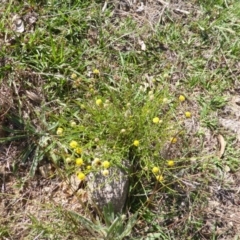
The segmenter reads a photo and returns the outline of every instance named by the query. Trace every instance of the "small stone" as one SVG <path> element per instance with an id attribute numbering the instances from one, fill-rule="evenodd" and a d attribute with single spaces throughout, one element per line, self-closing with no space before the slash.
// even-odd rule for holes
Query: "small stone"
<path id="1" fill-rule="evenodd" d="M 89 199 L 93 206 L 98 206 L 99 210 L 103 210 L 104 206 L 108 206 L 106 205 L 111 204 L 115 213 L 122 212 L 125 204 L 128 193 L 129 185 L 129 180 L 127 174 L 124 170 L 117 167 L 110 167 L 109 170 L 109 176 L 103 176 L 101 172 L 93 173 L 88 174 L 88 180 L 87 184 L 89 191 Z"/>

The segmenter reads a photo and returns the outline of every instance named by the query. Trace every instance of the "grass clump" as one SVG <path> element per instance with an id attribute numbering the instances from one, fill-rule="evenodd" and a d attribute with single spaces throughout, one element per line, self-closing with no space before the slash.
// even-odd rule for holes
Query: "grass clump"
<path id="1" fill-rule="evenodd" d="M 65 108 L 62 108 L 61 115 L 53 115 L 52 118 L 56 120 L 56 136 L 52 135 L 52 140 L 56 146 L 52 151 L 51 155 L 54 155 L 54 159 L 63 160 L 71 174 L 71 166 L 76 165 L 82 176 L 87 174 L 92 171 L 96 171 L 113 166 L 121 166 L 126 159 L 132 167 L 137 166 L 137 175 L 151 179 L 151 169 L 155 166 L 161 167 L 161 174 L 162 174 L 167 163 L 161 155 L 161 150 L 169 143 L 171 138 L 177 134 L 178 130 L 172 118 L 172 113 L 177 105 L 178 101 L 168 95 L 168 91 L 157 84 L 150 90 L 144 90 L 140 84 L 131 85 L 122 81 L 121 87 L 116 88 L 112 88 L 106 85 L 99 87 L 99 83 L 104 82 L 104 78 L 93 78 L 90 89 L 80 99 L 76 91 L 77 98 L 71 97 Z M 82 89 L 86 88 L 83 81 L 78 88 Z"/>

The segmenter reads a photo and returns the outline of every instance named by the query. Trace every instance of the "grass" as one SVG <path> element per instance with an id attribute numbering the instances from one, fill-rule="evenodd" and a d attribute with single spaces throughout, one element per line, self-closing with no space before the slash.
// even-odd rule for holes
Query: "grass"
<path id="1" fill-rule="evenodd" d="M 190 3 L 190 14 L 184 15 L 177 14 L 170 8 L 163 11 L 159 24 L 150 24 L 139 20 L 135 15 L 117 16 L 113 5 L 109 3 L 105 11 L 101 10 L 103 6 L 102 1 L 55 1 L 43 2 L 32 1 L 26 4 L 13 1 L 3 4 L 0 23 L 1 96 L 0 109 L 2 128 L 0 139 L 2 146 L 10 152 L 7 160 L 2 164 L 10 164 L 12 182 L 17 177 L 25 184 L 39 177 L 39 166 L 47 163 L 53 165 L 55 170 L 51 173 L 50 182 L 59 179 L 63 182 L 77 173 L 83 181 L 92 172 L 104 171 L 107 175 L 108 167 L 122 166 L 126 158 L 132 168 L 126 169 L 131 182 L 124 215 L 115 215 L 111 209 L 105 210 L 98 216 L 89 210 L 89 205 L 83 203 L 81 198 L 77 197 L 82 212 L 71 211 L 60 204 L 50 204 L 46 210 L 51 217 L 30 215 L 20 217 L 12 215 L 5 222 L 5 227 L 0 228 L 0 236 L 7 238 L 21 237 L 12 223 L 22 221 L 25 231 L 21 233 L 25 240 L 41 237 L 45 239 L 81 239 L 113 239 L 206 239 L 203 231 L 206 227 L 206 210 L 210 195 L 208 187 L 217 182 L 221 172 L 227 165 L 234 174 L 239 170 L 237 145 L 234 136 L 228 134 L 224 163 L 216 155 L 217 144 L 213 136 L 222 132 L 217 116 L 229 100 L 229 94 L 238 83 L 238 58 L 240 26 L 238 21 L 240 4 L 234 1 L 194 1 Z M 20 34 L 13 31 L 9 23 L 16 12 L 23 17 L 32 11 L 39 13 L 36 24 L 26 24 L 26 31 Z M 214 239 L 217 235 L 216 229 L 211 229 L 207 239 Z M 96 159 L 109 164 L 99 166 L 92 163 Z M 186 127 L 186 121 L 192 123 L 191 128 L 196 128 L 195 132 Z M 142 49 L 141 40 L 146 46 L 146 50 Z M 179 100 L 180 95 L 185 97 L 184 101 Z M 180 7 L 187 8 L 183 1 Z M 47 206 L 39 203 L 43 210 Z M 222 188 L 226 184 L 223 179 Z M 29 205 L 34 204 L 28 200 Z"/>

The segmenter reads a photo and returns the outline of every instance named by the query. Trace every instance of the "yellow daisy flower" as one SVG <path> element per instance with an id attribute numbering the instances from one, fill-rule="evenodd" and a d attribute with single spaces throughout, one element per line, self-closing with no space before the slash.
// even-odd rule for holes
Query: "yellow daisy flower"
<path id="1" fill-rule="evenodd" d="M 176 163 L 172 160 L 169 160 L 168 159 L 167 164 L 169 167 L 173 167 L 175 164 Z"/>
<path id="2" fill-rule="evenodd" d="M 152 173 L 155 174 L 159 173 L 160 169 L 157 167 L 153 167 L 152 169 Z"/>
<path id="3" fill-rule="evenodd" d="M 80 154 L 82 153 L 82 149 L 79 147 L 78 147 L 74 149 L 75 153 Z"/>
<path id="4" fill-rule="evenodd" d="M 102 175 L 106 177 L 107 176 L 109 175 L 109 170 L 106 169 L 101 171 Z"/>
<path id="5" fill-rule="evenodd" d="M 154 124 L 158 124 L 160 121 L 161 120 L 157 117 L 154 117 L 152 121 L 153 121 Z"/>
<path id="6" fill-rule="evenodd" d="M 63 128 L 59 127 L 56 132 L 57 135 L 61 136 L 63 133 Z"/>
<path id="7" fill-rule="evenodd" d="M 100 73 L 101 72 L 97 69 L 94 69 L 93 72 L 94 75 L 99 75 Z"/>
<path id="8" fill-rule="evenodd" d="M 77 141 L 72 140 L 69 145 L 71 149 L 75 149 L 79 146 L 78 145 Z"/>
<path id="9" fill-rule="evenodd" d="M 173 137 L 170 139 L 171 143 L 176 143 L 177 142 L 177 138 L 175 137 Z"/>
<path id="10" fill-rule="evenodd" d="M 106 169 L 110 167 L 110 162 L 108 161 L 104 161 L 102 164 L 102 166 Z"/>
<path id="11" fill-rule="evenodd" d="M 185 100 L 185 97 L 182 95 L 179 96 L 179 101 L 182 102 L 186 101 Z"/>
<path id="12" fill-rule="evenodd" d="M 187 111 L 186 113 L 185 111 L 185 117 L 187 118 L 191 118 L 191 112 Z"/>
<path id="13" fill-rule="evenodd" d="M 139 140 L 134 140 L 133 145 L 137 147 L 141 144 L 140 143 Z"/>
<path id="14" fill-rule="evenodd" d="M 85 163 L 83 163 L 83 159 L 81 158 L 77 158 L 75 161 L 77 166 L 81 166 Z"/>
<path id="15" fill-rule="evenodd" d="M 98 106 L 102 106 L 103 104 L 102 100 L 101 99 L 97 99 L 96 102 L 97 107 Z"/>
<path id="16" fill-rule="evenodd" d="M 77 77 L 78 76 L 74 73 L 72 73 L 71 76 L 72 79 L 76 79 Z"/>
<path id="17" fill-rule="evenodd" d="M 161 175 L 157 175 L 156 178 L 157 181 L 162 182 L 164 179 L 165 178 Z"/>
<path id="18" fill-rule="evenodd" d="M 82 181 L 84 181 L 86 179 L 86 175 L 84 173 L 80 172 L 77 174 L 78 179 Z"/>

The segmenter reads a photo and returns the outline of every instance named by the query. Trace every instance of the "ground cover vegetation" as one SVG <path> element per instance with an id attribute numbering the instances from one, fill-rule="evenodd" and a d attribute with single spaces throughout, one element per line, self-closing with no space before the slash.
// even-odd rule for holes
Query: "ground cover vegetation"
<path id="1" fill-rule="evenodd" d="M 148 1 L 13 1 L 2 1 L 0 8 L 0 178 L 1 190 L 0 239 L 238 239 L 240 230 L 239 206 L 240 200 L 238 186 L 240 182 L 239 167 L 239 101 L 239 95 L 240 5 L 238 1 Z M 96 212 L 89 203 L 87 185 L 89 174 L 100 173 L 106 178 L 111 178 L 110 169 L 117 166 L 124 169 L 130 181 L 128 196 L 122 213 L 114 213 L 109 205 L 102 211 Z"/>

